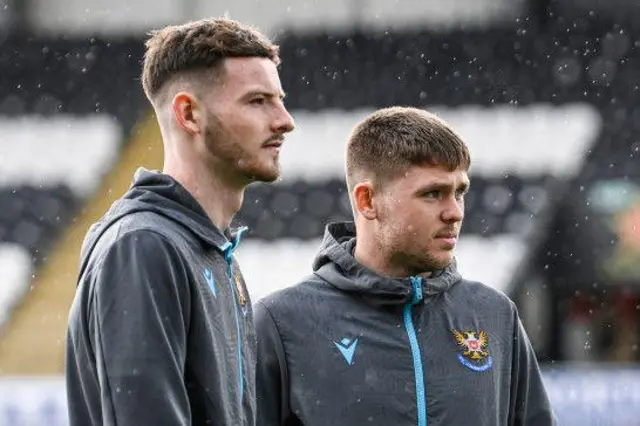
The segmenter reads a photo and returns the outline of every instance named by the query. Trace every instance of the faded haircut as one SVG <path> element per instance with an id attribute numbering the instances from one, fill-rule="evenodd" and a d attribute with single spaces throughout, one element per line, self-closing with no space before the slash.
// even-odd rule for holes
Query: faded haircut
<path id="1" fill-rule="evenodd" d="M 366 117 L 356 125 L 348 139 L 346 157 L 346 174 L 347 184 L 350 194 L 358 182 L 365 177 L 372 179 L 375 184 L 382 185 L 403 173 L 410 167 L 424 165 L 443 166 L 452 171 L 458 169 L 468 170 L 470 163 L 470 154 L 466 145 L 447 123 L 433 114 L 421 109 L 409 107 L 391 107 L 378 110 Z"/>
<path id="2" fill-rule="evenodd" d="M 231 19 L 218 18 L 220 19 L 205 19 L 178 25 L 169 26 L 150 32 L 150 37 L 145 44 L 146 48 L 141 79 L 145 95 L 153 104 L 164 85 L 175 77 L 187 75 L 192 76 L 201 71 L 218 71 L 224 59 L 235 57 L 263 57 L 272 60 L 276 65 L 280 65 L 279 46 L 273 43 L 264 35 L 254 28 Z"/>

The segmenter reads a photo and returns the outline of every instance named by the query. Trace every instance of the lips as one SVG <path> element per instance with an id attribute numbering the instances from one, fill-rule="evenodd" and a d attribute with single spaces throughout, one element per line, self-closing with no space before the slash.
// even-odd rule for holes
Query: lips
<path id="1" fill-rule="evenodd" d="M 457 239 L 458 235 L 457 233 L 453 232 L 452 233 L 448 232 L 449 233 L 441 233 L 436 235 L 436 238 L 449 239 Z"/>
<path id="2" fill-rule="evenodd" d="M 437 239 L 452 247 L 456 245 L 458 236 L 458 234 L 454 232 L 445 232 L 436 235 L 436 239 Z"/>
<path id="3" fill-rule="evenodd" d="M 282 144 L 282 142 L 272 142 L 270 143 L 264 144 L 263 147 L 268 148 L 280 148 Z"/>
<path id="4" fill-rule="evenodd" d="M 280 148 L 282 145 L 284 141 L 282 138 L 273 138 L 275 139 L 271 139 L 264 143 L 263 146 L 265 148 Z"/>

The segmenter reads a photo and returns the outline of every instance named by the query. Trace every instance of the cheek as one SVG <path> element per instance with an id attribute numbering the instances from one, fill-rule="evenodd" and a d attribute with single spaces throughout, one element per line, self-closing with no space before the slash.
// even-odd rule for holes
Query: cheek
<path id="1" fill-rule="evenodd" d="M 422 225 L 413 218 L 408 212 L 401 210 L 396 210 L 393 215 L 390 215 L 385 222 L 386 233 L 388 239 L 400 243 L 403 241 L 409 241 L 409 242 L 419 236 Z"/>
<path id="2" fill-rule="evenodd" d="M 241 109 L 231 107 L 219 116 L 221 122 L 229 134 L 236 138 L 244 139 L 252 134 L 256 132 L 257 127 L 254 116 L 242 109 Z"/>
<path id="3" fill-rule="evenodd" d="M 231 121 L 225 126 L 228 134 L 232 138 L 236 140 L 245 140 L 249 132 L 245 123 L 236 121 Z"/>
<path id="4" fill-rule="evenodd" d="M 422 206 L 417 206 L 413 208 L 409 208 L 409 206 L 405 206 L 405 208 L 398 211 L 398 219 L 395 224 L 398 233 L 405 235 L 405 238 L 413 242 L 414 244 L 423 246 L 432 244 L 432 235 L 438 231 L 436 222 L 436 218 L 430 215 L 429 211 Z"/>

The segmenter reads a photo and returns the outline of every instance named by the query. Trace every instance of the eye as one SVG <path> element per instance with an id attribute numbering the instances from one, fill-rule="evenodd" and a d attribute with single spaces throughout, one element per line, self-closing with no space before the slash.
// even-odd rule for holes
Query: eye
<path id="1" fill-rule="evenodd" d="M 259 98 L 254 98 L 249 102 L 252 104 L 259 105 L 263 105 L 266 101 L 267 100 L 263 97 L 257 97 Z"/>
<path id="2" fill-rule="evenodd" d="M 423 195 L 424 198 L 433 199 L 439 199 L 441 196 L 441 191 L 435 190 L 433 191 L 425 192 Z"/>
<path id="3" fill-rule="evenodd" d="M 465 195 L 467 194 L 468 190 L 464 189 L 462 189 L 457 191 L 456 192 L 456 199 L 460 200 L 464 199 Z"/>

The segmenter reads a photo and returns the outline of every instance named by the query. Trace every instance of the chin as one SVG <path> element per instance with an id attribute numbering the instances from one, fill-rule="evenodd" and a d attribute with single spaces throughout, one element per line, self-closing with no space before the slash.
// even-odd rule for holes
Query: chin
<path id="1" fill-rule="evenodd" d="M 444 256 L 434 259 L 433 260 L 433 269 L 439 270 L 447 267 L 451 264 L 453 260 L 453 256 L 448 255 L 444 255 Z"/>
<path id="2" fill-rule="evenodd" d="M 417 273 L 438 271 L 444 269 L 450 265 L 453 261 L 453 257 L 445 256 L 434 256 L 432 255 L 427 258 L 414 258 L 413 265 L 411 266 L 415 267 L 415 271 L 419 271 Z"/>
<path id="3" fill-rule="evenodd" d="M 276 181 L 280 176 L 280 171 L 279 167 L 275 168 L 268 168 L 256 169 L 249 171 L 248 175 L 250 176 L 250 180 L 254 182 L 259 182 L 270 183 Z"/>

